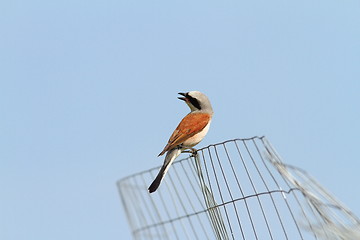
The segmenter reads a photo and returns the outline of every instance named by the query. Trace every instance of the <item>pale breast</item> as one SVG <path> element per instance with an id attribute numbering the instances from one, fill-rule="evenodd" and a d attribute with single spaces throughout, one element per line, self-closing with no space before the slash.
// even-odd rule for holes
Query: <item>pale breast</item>
<path id="1" fill-rule="evenodd" d="M 185 141 L 184 141 L 182 145 L 187 148 L 191 148 L 196 145 L 204 138 L 208 131 L 210 126 L 211 120 L 210 120 L 208 124 L 207 124 L 203 130 L 191 137 Z"/>

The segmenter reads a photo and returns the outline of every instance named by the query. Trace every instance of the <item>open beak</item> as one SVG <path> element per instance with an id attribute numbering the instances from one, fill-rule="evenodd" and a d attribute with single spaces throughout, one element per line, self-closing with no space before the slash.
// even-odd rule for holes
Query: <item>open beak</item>
<path id="1" fill-rule="evenodd" d="M 178 99 L 185 101 L 187 100 L 186 95 L 186 93 L 179 93 L 177 94 L 184 96 L 182 97 L 178 97 Z"/>

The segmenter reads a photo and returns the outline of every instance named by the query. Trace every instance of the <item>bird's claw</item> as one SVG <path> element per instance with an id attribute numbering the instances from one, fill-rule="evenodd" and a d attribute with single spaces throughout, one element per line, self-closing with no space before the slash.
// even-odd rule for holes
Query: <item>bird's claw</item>
<path id="1" fill-rule="evenodd" d="M 194 157 L 194 159 L 197 155 L 197 151 L 193 151 L 192 150 L 191 155 L 190 157 Z"/>
<path id="2" fill-rule="evenodd" d="M 182 152 L 185 153 L 190 153 L 191 154 L 190 157 L 196 157 L 197 155 L 197 150 L 195 148 L 191 148 Z"/>

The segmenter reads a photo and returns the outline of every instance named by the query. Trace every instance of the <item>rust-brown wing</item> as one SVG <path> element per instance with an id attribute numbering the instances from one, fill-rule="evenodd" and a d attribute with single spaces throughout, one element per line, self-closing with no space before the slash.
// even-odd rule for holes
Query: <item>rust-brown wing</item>
<path id="1" fill-rule="evenodd" d="M 163 150 L 158 156 L 162 156 L 165 152 L 182 143 L 189 138 L 193 136 L 198 133 L 205 128 L 208 123 L 210 119 L 210 115 L 209 114 L 201 113 L 191 113 L 187 115 L 186 115 L 179 124 L 171 136 L 167 144 Z"/>

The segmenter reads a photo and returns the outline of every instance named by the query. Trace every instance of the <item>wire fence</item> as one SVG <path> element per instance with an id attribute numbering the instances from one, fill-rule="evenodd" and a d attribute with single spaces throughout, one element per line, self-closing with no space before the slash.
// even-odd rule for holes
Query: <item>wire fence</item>
<path id="1" fill-rule="evenodd" d="M 246 139 L 235 139 L 208 146 L 197 151 L 197 155 L 176 161 L 170 169 L 159 189 L 153 194 L 148 194 L 147 187 L 156 175 L 159 168 L 155 168 L 129 176 L 117 182 L 121 199 L 131 230 L 133 239 L 201 239 L 220 239 L 224 240 L 233 239 L 270 239 L 274 240 L 289 239 L 293 240 L 300 239 L 308 240 L 315 239 L 360 239 L 360 220 L 348 209 L 331 195 L 313 178 L 304 171 L 296 167 L 284 164 L 274 149 L 265 137 L 255 137 Z"/>

